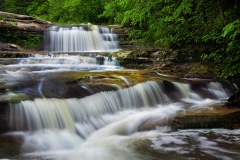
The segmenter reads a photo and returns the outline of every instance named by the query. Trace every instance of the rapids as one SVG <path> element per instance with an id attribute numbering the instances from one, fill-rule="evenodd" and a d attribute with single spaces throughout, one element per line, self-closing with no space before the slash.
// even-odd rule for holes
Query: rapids
<path id="1" fill-rule="evenodd" d="M 180 160 L 191 159 L 213 159 L 232 160 L 240 158 L 240 130 L 216 129 L 204 129 L 172 130 L 170 123 L 175 116 L 186 111 L 195 111 L 201 109 L 213 110 L 215 107 L 223 105 L 226 100 L 237 88 L 232 84 L 223 80 L 184 80 L 192 83 L 187 83 L 175 80 L 170 76 L 156 72 L 154 79 L 135 72 L 122 69 L 113 58 L 110 64 L 104 56 L 104 63 L 99 64 L 98 55 L 90 54 L 75 53 L 70 55 L 65 53 L 52 53 L 48 55 L 36 55 L 26 58 L 17 58 L 1 66 L 0 71 L 1 83 L 11 88 L 2 94 L 1 99 L 18 95 L 28 97 L 20 101 L 9 103 L 9 123 L 11 127 L 9 132 L 0 135 L 0 159 L 18 159 L 27 160 L 31 159 L 42 160 L 144 160 L 175 159 Z M 60 28 L 56 26 L 45 31 L 55 37 L 73 37 L 70 30 L 95 37 L 97 33 L 81 33 L 85 32 L 100 31 L 97 35 L 105 33 L 109 34 L 110 30 L 95 27 L 90 31 L 84 28 Z M 45 46 L 51 51 L 65 51 L 66 47 L 69 52 L 82 51 L 71 46 L 71 41 L 66 44 L 57 43 L 56 40 L 50 43 L 47 35 L 49 46 Z M 104 82 L 96 83 L 97 76 L 110 82 L 109 77 L 113 78 L 107 89 L 95 89 Z M 75 75 L 79 76 L 74 81 L 70 81 Z M 69 84 L 74 86 L 70 89 L 65 87 Z M 116 84 L 120 81 L 122 85 Z M 93 50 L 102 50 L 97 48 Z"/>

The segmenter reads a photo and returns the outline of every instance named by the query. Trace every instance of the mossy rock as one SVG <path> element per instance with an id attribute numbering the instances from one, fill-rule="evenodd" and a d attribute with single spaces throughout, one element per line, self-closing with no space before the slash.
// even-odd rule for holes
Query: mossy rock
<path id="1" fill-rule="evenodd" d="M 0 97 L 0 101 L 3 102 L 17 103 L 21 101 L 23 101 L 28 99 L 30 98 L 26 95 L 21 93 L 22 94 L 9 93 L 11 94 L 8 93 L 4 95 L 1 95 Z"/>

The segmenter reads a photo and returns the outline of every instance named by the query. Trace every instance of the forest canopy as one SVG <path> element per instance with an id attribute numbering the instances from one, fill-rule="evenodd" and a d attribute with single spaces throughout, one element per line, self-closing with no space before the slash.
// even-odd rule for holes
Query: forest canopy
<path id="1" fill-rule="evenodd" d="M 200 0 L 196 1 L 192 0 L 108 0 L 34 0 L 30 1 L 24 0 L 0 0 L 0 10 L 13 13 L 24 14 L 47 20 L 53 23 L 68 24 L 90 23 L 97 24 L 120 24 L 131 28 L 130 34 L 130 38 L 139 40 L 143 43 L 148 43 L 167 48 L 173 49 L 187 48 L 185 49 L 198 48 L 202 51 L 201 56 L 206 60 L 212 61 L 218 64 L 217 72 L 220 77 L 229 78 L 240 75 L 240 1 L 236 0 L 217 0 L 213 1 L 205 0 Z"/>

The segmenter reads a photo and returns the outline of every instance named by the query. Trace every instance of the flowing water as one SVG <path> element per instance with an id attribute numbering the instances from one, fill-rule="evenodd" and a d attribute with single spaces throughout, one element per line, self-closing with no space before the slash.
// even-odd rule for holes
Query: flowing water
<path id="1" fill-rule="evenodd" d="M 0 142 L 1 147 L 5 144 L 5 148 L 0 149 L 0 158 L 5 159 L 20 159 L 27 160 L 31 159 L 42 160 L 157 160 L 161 159 L 165 160 L 172 159 L 180 160 L 207 159 L 211 160 L 214 159 L 231 160 L 240 159 L 240 130 L 216 129 L 202 129 L 174 130 L 170 127 L 170 123 L 173 117 L 179 113 L 191 110 L 207 109 L 211 110 L 215 106 L 221 106 L 226 100 L 237 88 L 233 85 L 224 81 L 207 81 L 199 85 L 165 81 L 146 81 L 127 88 L 118 87 L 115 90 L 92 93 L 81 98 L 46 98 L 43 92 L 43 87 L 46 79 L 52 76 L 57 72 L 81 72 L 87 70 L 96 71 L 121 70 L 122 68 L 115 62 L 110 64 L 106 62 L 100 65 L 95 56 L 83 56 L 79 54 L 71 55 L 63 54 L 36 56 L 27 58 L 17 59 L 8 64 L 3 65 L 0 70 L 1 76 L 1 82 L 8 86 L 17 83 L 17 86 L 26 85 L 27 79 L 33 79 L 37 81 L 36 87 L 27 88 L 17 91 L 21 93 L 28 93 L 33 92 L 38 96 L 31 100 L 24 100 L 19 103 L 9 103 L 10 110 L 9 114 L 11 127 L 11 131 L 7 133 L 0 135 L 0 137 L 9 137 L 14 140 L 9 148 L 4 141 Z M 65 46 L 57 48 L 60 44 L 55 45 L 55 39 L 51 51 L 64 51 Z M 60 33 L 55 33 L 56 29 L 51 30 L 54 37 L 59 34 L 66 36 L 64 29 L 58 29 Z M 128 85 L 130 82 L 123 76 L 119 77 Z M 79 29 L 73 28 L 66 31 L 73 30 L 77 32 L 82 32 L 83 28 Z M 72 42 L 66 45 L 71 48 L 70 51 L 80 51 L 69 46 Z M 110 32 L 106 30 L 98 33 Z M 156 73 L 161 77 L 166 77 L 160 74 Z"/>
<path id="2" fill-rule="evenodd" d="M 100 27 L 93 25 L 90 26 L 86 25 L 80 25 L 76 26 L 72 25 L 74 26 L 53 26 L 46 30 L 45 37 L 45 51 L 54 52 L 85 52 L 102 51 L 106 52 L 107 51 L 112 51 L 119 50 L 118 39 L 117 35 L 113 33 L 113 30 L 105 27 Z"/>

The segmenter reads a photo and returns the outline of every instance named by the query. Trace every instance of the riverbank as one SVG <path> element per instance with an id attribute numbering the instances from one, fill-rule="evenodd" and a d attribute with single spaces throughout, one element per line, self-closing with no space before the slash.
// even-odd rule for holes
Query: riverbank
<path id="1" fill-rule="evenodd" d="M 112 54 L 119 62 L 121 66 L 127 69 L 140 69 L 157 70 L 161 70 L 166 73 L 183 78 L 205 78 L 210 79 L 217 78 L 217 75 L 215 73 L 215 67 L 216 65 L 212 62 L 207 62 L 202 60 L 199 51 L 204 49 L 192 49 L 172 50 L 164 48 L 153 46 L 147 46 L 141 43 L 136 40 L 130 40 L 128 35 L 130 28 L 126 28 L 120 25 L 109 25 L 108 28 L 112 29 L 112 31 L 118 35 L 119 43 L 121 50 Z M 33 17 L 4 12 L 0 12 L 2 18 L 0 21 L 1 38 L 0 41 L 0 58 L 6 58 L 25 57 L 29 55 L 40 54 L 44 54 L 43 49 L 44 42 L 43 41 L 44 30 L 53 24 L 46 21 L 37 19 Z M 108 56 L 108 53 L 104 54 Z M 240 84 L 236 81 L 235 83 Z"/>

